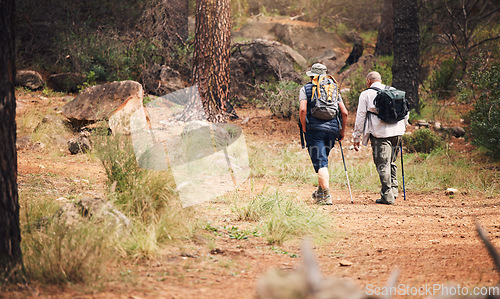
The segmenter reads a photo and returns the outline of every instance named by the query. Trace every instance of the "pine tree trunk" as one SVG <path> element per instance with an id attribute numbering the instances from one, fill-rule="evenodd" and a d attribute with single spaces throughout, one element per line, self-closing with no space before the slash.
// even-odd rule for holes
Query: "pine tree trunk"
<path id="1" fill-rule="evenodd" d="M 14 89 L 15 77 L 14 14 L 14 0 L 0 0 L 0 279 L 14 280 L 22 267 L 22 257 L 20 245 L 21 240 L 19 218 L 19 208 L 17 188 L 17 162 L 16 139 L 16 124 L 15 120 L 16 106 Z"/>
<path id="2" fill-rule="evenodd" d="M 406 91 L 406 95 L 411 108 L 415 109 L 419 113 L 419 97 L 418 93 L 419 83 L 419 52 L 420 42 L 417 4 L 417 0 L 393 0 L 394 18 L 394 37 L 393 41 L 394 49 L 394 60 L 392 69 L 393 77 L 393 86 L 399 89 Z"/>
<path id="3" fill-rule="evenodd" d="M 226 108 L 226 104 L 229 98 L 229 70 L 230 48 L 230 0 L 196 0 L 196 21 L 194 51 L 193 66 L 193 84 L 197 86 L 201 99 L 207 120 L 211 122 L 225 122 L 227 118 Z"/>
<path id="4" fill-rule="evenodd" d="M 394 31 L 393 10 L 392 0 L 384 0 L 384 1 L 381 13 L 381 21 L 378 33 L 377 41 L 375 50 L 374 54 L 377 56 L 392 55 L 393 51 L 393 35 Z"/>

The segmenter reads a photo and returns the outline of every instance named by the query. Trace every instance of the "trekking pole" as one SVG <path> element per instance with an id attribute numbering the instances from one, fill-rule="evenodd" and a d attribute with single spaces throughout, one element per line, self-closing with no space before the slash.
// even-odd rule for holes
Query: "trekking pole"
<path id="1" fill-rule="evenodd" d="M 341 151 L 342 158 L 345 172 L 350 195 L 351 203 L 353 203 L 353 201 L 351 189 L 348 175 L 346 165 L 344 156 L 343 151 L 342 145 L 340 140 L 338 140 Z"/>
<path id="2" fill-rule="evenodd" d="M 403 189 L 404 199 L 406 202 L 406 195 L 405 186 L 404 169 L 403 158 L 403 154 L 402 137 L 401 139 L 400 146 L 401 162 L 402 175 L 403 185 Z"/>
<path id="3" fill-rule="evenodd" d="M 301 146 L 303 150 L 305 147 L 304 134 L 300 120 L 299 119 L 298 124 L 300 132 Z"/>

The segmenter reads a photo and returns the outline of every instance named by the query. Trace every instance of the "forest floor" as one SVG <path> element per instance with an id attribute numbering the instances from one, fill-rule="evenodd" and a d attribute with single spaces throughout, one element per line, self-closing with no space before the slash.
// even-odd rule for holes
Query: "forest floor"
<path id="1" fill-rule="evenodd" d="M 370 292 L 385 286 L 392 271 L 399 268 L 398 286 L 406 293 L 453 284 L 470 289 L 494 285 L 500 280 L 491 258 L 475 232 L 475 220 L 479 221 L 486 229 L 492 242 L 500 249 L 499 197 L 486 197 L 480 194 L 459 194 L 452 197 L 445 195 L 444 190 L 425 192 L 407 189 L 407 201 L 399 198 L 394 206 L 374 204 L 379 190 L 366 191 L 352 190 L 354 203 L 350 202 L 348 190 L 333 190 L 334 204 L 330 206 L 317 206 L 312 203 L 311 193 L 316 188 L 299 183 L 295 185 L 283 185 L 278 182 L 267 182 L 255 177 L 241 185 L 239 192 L 243 195 L 257 192 L 267 185 L 292 191 L 312 208 L 326 215 L 332 222 L 336 234 L 329 239 L 315 242 L 314 251 L 324 276 L 350 279 L 363 291 Z M 211 241 L 202 236 L 162 249 L 162 257 L 154 260 L 141 260 L 109 271 L 119 278 L 91 287 L 83 285 L 49 286 L 33 284 L 0 293 L 1 298 L 27 298 L 31 297 L 56 298 L 255 298 L 257 281 L 270 269 L 294 269 L 301 263 L 300 239 L 292 239 L 278 246 L 269 245 L 263 237 L 251 236 L 245 239 L 230 238 L 227 234 L 213 234 Z M 36 150 L 19 150 L 18 155 L 19 186 L 26 189 L 29 176 L 39 175 L 48 181 L 54 190 L 63 188 L 76 194 L 84 192 L 104 192 L 106 176 L 99 161 L 65 153 L 55 158 Z M 241 126 L 249 144 L 267 144 L 270 150 L 299 143 L 296 121 L 270 117 L 267 111 L 255 109 L 239 109 L 240 119 L 236 123 Z M 237 220 L 232 210 L 233 205 L 222 198 L 197 205 L 194 209 L 214 227 L 245 227 L 248 223 Z M 371 148 L 366 146 L 359 153 L 348 149 L 353 128 L 350 124 L 344 144 L 344 152 L 349 163 L 371 163 Z M 26 105 L 59 108 L 62 99 L 51 100 L 49 104 L 39 100 L 25 98 Z M 332 163 L 343 163 L 338 149 L 331 154 Z M 58 196 L 52 194 L 47 190 L 47 200 L 57 200 Z M 427 296 L 405 296 L 401 293 L 395 298 Z"/>

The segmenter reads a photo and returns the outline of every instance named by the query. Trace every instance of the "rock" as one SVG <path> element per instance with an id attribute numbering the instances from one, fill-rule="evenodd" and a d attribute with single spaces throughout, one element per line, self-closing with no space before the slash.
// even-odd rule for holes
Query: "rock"
<path id="1" fill-rule="evenodd" d="M 459 193 L 459 190 L 454 188 L 449 188 L 445 191 L 445 195 L 455 195 Z"/>
<path id="2" fill-rule="evenodd" d="M 142 73 L 143 82 L 145 91 L 154 95 L 161 96 L 175 91 L 180 90 L 186 87 L 186 83 L 183 81 L 179 72 L 165 65 L 160 65 L 155 63 L 149 68 Z"/>
<path id="3" fill-rule="evenodd" d="M 84 75 L 77 73 L 62 73 L 58 74 L 54 74 L 49 77 L 49 84 L 54 91 L 75 93 L 79 91 L 80 88 L 84 83 L 86 79 Z"/>
<path id="4" fill-rule="evenodd" d="M 90 133 L 86 131 L 83 131 L 76 137 L 69 140 L 68 143 L 68 150 L 69 150 L 71 154 L 85 153 L 91 150 L 92 148 L 90 138 Z"/>
<path id="5" fill-rule="evenodd" d="M 451 131 L 452 135 L 457 138 L 464 137 L 466 133 L 464 129 L 462 127 L 456 126 L 451 129 Z"/>
<path id="6" fill-rule="evenodd" d="M 438 131 L 442 129 L 441 123 L 440 122 L 436 122 L 434 125 L 434 129 L 437 131 Z"/>
<path id="7" fill-rule="evenodd" d="M 16 85 L 31 89 L 32 90 L 37 90 L 43 87 L 45 84 L 43 80 L 41 75 L 38 72 L 30 70 L 19 70 L 16 74 Z"/>
<path id="8" fill-rule="evenodd" d="M 430 127 L 431 125 L 430 123 L 426 122 L 421 122 L 419 121 L 416 125 L 420 127 Z"/>
<path id="9" fill-rule="evenodd" d="M 76 98 L 63 106 L 62 113 L 76 128 L 102 120 L 109 120 L 110 127 L 115 134 L 117 131 L 129 132 L 128 123 L 130 115 L 136 112 L 136 110 L 143 107 L 143 89 L 140 83 L 133 81 L 118 81 L 110 83 L 90 87 L 81 92 Z"/>
<path id="10" fill-rule="evenodd" d="M 132 222 L 124 214 L 119 211 L 109 202 L 100 198 L 94 197 L 96 198 L 84 198 L 77 202 L 66 203 L 55 213 L 54 218 L 57 221 L 61 221 L 69 226 L 77 225 L 82 222 L 92 219 L 94 221 L 102 222 L 106 224 L 108 228 L 119 233 L 119 235 L 129 234 L 132 227 Z"/>
<path id="11" fill-rule="evenodd" d="M 283 81 L 293 81 L 297 83 L 301 83 L 301 79 L 295 68 L 295 61 L 290 54 L 291 48 L 289 51 L 285 46 L 280 43 L 261 39 L 257 39 L 250 43 L 237 43 L 232 46 L 230 64 L 230 86 L 232 94 L 238 94 L 247 98 L 258 98 L 262 96 L 258 85 L 264 82 L 285 80 Z"/>
<path id="12" fill-rule="evenodd" d="M 345 267 L 352 266 L 353 264 L 353 262 L 345 260 L 341 260 L 340 262 L 339 260 L 339 265 Z"/>
<path id="13" fill-rule="evenodd" d="M 323 53 L 323 54 L 319 56 L 314 60 L 322 62 L 327 61 L 335 61 L 337 60 L 337 56 L 335 52 L 333 50 L 329 49 L 324 52 Z"/>

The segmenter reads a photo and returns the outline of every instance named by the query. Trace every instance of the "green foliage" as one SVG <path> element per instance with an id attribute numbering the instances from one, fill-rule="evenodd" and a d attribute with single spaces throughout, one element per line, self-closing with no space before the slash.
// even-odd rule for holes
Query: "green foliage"
<path id="1" fill-rule="evenodd" d="M 93 71 L 89 71 L 86 75 L 86 80 L 83 84 L 78 86 L 78 88 L 81 92 L 82 91 L 87 88 L 93 86 L 97 84 L 97 77 L 95 72 Z"/>
<path id="2" fill-rule="evenodd" d="M 452 186 L 468 193 L 481 194 L 484 196 L 498 196 L 500 188 L 499 189 L 498 173 L 494 171 L 485 171 L 485 168 L 490 168 L 491 164 L 486 161 L 481 157 L 478 159 L 468 156 L 463 156 L 463 154 L 443 148 L 436 150 L 429 154 L 422 153 L 406 154 L 404 158 L 405 164 L 405 180 L 407 189 L 423 191 L 428 192 L 428 191 L 443 190 Z"/>
<path id="3" fill-rule="evenodd" d="M 474 109 L 469 113 L 471 123 L 470 128 L 473 140 L 473 144 L 486 148 L 488 153 L 496 158 L 500 157 L 500 64 L 496 63 L 488 69 L 484 70 L 477 68 L 471 73 L 471 78 L 475 88 L 476 101 L 474 105 Z"/>
<path id="4" fill-rule="evenodd" d="M 269 108 L 273 115 L 287 118 L 298 117 L 298 111 L 299 105 L 298 96 L 301 86 L 293 81 L 286 81 L 282 80 L 275 84 L 269 83 L 262 84 L 260 87 L 265 93 L 264 97 L 266 100 L 265 105 Z"/>
<path id="5" fill-rule="evenodd" d="M 452 58 L 448 58 L 442 62 L 440 68 L 434 71 L 430 79 L 430 87 L 432 92 L 436 94 L 437 99 L 446 99 L 450 97 L 456 89 L 459 77 L 461 77 L 459 73 L 460 71 L 456 61 Z"/>
<path id="6" fill-rule="evenodd" d="M 27 277 L 42 283 L 60 284 L 73 283 L 86 283 L 93 282 L 104 276 L 106 265 L 111 262 L 116 255 L 113 245 L 114 241 L 113 234 L 106 231 L 102 224 L 92 222 L 69 226 L 59 221 L 53 221 L 43 228 L 23 233 L 23 240 L 22 244 L 23 258 Z"/>
<path id="7" fill-rule="evenodd" d="M 358 105 L 359 100 L 359 96 L 362 91 L 366 90 L 366 75 L 371 71 L 376 71 L 380 73 L 384 84 L 391 85 L 392 81 L 392 68 L 393 56 L 382 56 L 376 61 L 366 67 L 360 64 L 357 69 L 344 80 L 348 79 L 349 85 L 347 86 L 349 90 L 343 96 L 345 104 L 346 103 L 349 110 L 356 110 Z"/>
<path id="8" fill-rule="evenodd" d="M 422 128 L 424 129 L 419 129 L 415 131 L 409 135 L 403 135 L 403 143 L 406 147 L 409 152 L 413 152 L 428 153 L 443 146 L 444 144 L 443 140 L 436 134 L 432 131 L 426 128 Z"/>
<path id="9" fill-rule="evenodd" d="M 236 205 L 233 210 L 240 220 L 253 221 L 260 221 L 263 234 L 269 244 L 281 244 L 290 238 L 294 237 L 303 236 L 307 234 L 318 235 L 327 234 L 330 220 L 323 214 L 306 206 L 304 202 L 297 202 L 290 199 L 290 194 L 283 194 L 279 192 L 273 192 L 267 193 L 265 191 L 252 198 L 248 203 L 240 206 Z"/>
<path id="10" fill-rule="evenodd" d="M 129 136 L 101 134 L 94 134 L 96 153 L 105 169 L 111 191 L 107 198 L 134 221 L 134 232 L 122 245 L 125 252 L 134 257 L 153 257 L 158 253 L 161 244 L 183 237 L 190 237 L 189 220 L 192 209 L 183 209 L 174 188 L 175 184 L 171 171 L 152 171 L 140 168 L 136 161 L 134 150 Z"/>

